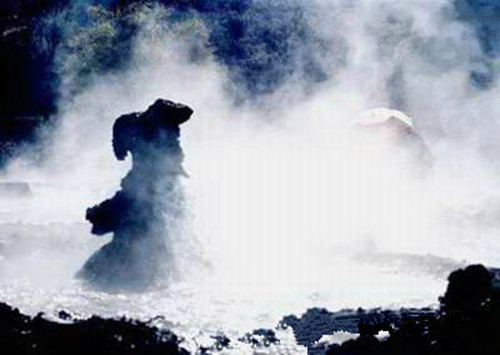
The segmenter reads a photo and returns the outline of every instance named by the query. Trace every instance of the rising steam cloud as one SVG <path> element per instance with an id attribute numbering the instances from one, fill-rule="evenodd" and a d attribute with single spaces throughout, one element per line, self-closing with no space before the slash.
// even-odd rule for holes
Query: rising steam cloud
<path id="1" fill-rule="evenodd" d="M 10 176 L 57 185 L 34 200 L 27 217 L 83 222 L 85 208 L 113 194 L 129 165 L 116 166 L 110 147 L 112 121 L 123 113 L 140 111 L 159 96 L 192 106 L 196 117 L 184 126 L 182 144 L 186 155 L 185 166 L 191 178 L 184 182 L 190 223 L 173 240 L 177 263 L 186 283 L 201 278 L 197 288 L 225 300 L 233 296 L 282 301 L 273 305 L 277 313 L 294 309 L 314 293 L 320 300 L 341 299 L 348 303 L 369 301 L 395 302 L 415 292 L 423 298 L 438 293 L 444 279 L 423 288 L 359 266 L 376 255 L 418 255 L 422 257 L 408 267 L 393 264 L 392 271 L 427 273 L 447 262 L 454 266 L 464 260 L 498 263 L 490 248 L 496 244 L 498 228 L 498 138 L 499 91 L 494 58 L 484 50 L 473 25 L 461 19 L 452 0 L 380 1 L 293 1 L 306 34 L 289 38 L 293 54 L 286 61 L 287 74 L 273 81 L 272 90 L 255 90 L 234 80 L 246 80 L 245 71 L 236 71 L 222 59 L 210 38 L 215 28 L 204 18 L 193 13 L 180 19 L 167 8 L 159 4 L 135 7 L 127 19 L 137 30 L 127 43 L 127 61 L 116 70 L 91 72 L 94 61 L 102 48 L 83 48 L 90 53 L 75 53 L 73 47 L 61 47 L 58 55 L 61 73 L 60 127 L 49 144 L 51 155 L 42 168 L 32 168 L 20 159 L 10 166 Z M 405 169 L 392 163 L 379 143 L 362 140 L 351 126 L 360 111 L 382 106 L 403 110 L 412 117 L 417 130 L 425 138 L 435 157 L 434 175 L 418 180 L 401 172 Z M 254 1 L 247 6 L 255 9 L 253 21 L 268 21 L 276 9 L 287 8 L 289 2 Z M 67 279 L 85 257 L 81 251 L 73 261 L 69 256 L 51 262 L 68 267 Z M 101 31 L 115 31 L 116 18 L 101 14 Z M 474 73 L 490 72 L 489 85 L 481 85 Z M 265 52 L 248 57 L 245 65 L 260 64 Z M 288 28 L 277 19 L 268 32 Z M 75 244 L 89 239 L 88 233 L 74 235 Z M 49 209 L 45 208 L 56 193 L 61 202 Z M 78 34 L 97 36 L 95 27 Z M 322 74 L 311 80 L 311 71 Z M 282 63 L 266 63 L 276 69 Z M 101 45 L 113 47 L 113 41 Z M 88 44 L 88 39 L 74 38 Z"/>

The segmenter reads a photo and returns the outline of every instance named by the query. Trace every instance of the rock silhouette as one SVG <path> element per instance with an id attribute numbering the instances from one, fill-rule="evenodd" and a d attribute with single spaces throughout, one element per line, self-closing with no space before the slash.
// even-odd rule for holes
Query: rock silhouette
<path id="1" fill-rule="evenodd" d="M 115 354 L 126 355 L 145 354 L 158 355 L 162 354 L 183 355 L 190 353 L 181 346 L 181 339 L 171 331 L 155 327 L 151 322 L 143 322 L 124 318 L 118 319 L 105 319 L 98 316 L 93 316 L 88 319 L 77 319 L 65 311 L 60 311 L 57 317 L 51 317 L 52 321 L 42 313 L 32 317 L 26 315 L 4 303 L 0 303 L 0 347 L 2 354 L 19 355 L 49 355 L 66 354 L 83 355 L 104 353 L 110 355 Z"/>
<path id="2" fill-rule="evenodd" d="M 435 315 L 427 314 L 414 318 L 404 317 L 400 323 L 392 322 L 370 322 L 371 324 L 358 323 L 359 337 L 345 342 L 340 345 L 334 344 L 326 351 L 326 355 L 382 355 L 419 354 L 442 355 L 497 354 L 500 346 L 500 330 L 499 326 L 500 312 L 500 290 L 497 283 L 499 270 L 486 268 L 482 265 L 471 265 L 465 268 L 452 272 L 448 278 L 449 282 L 444 296 L 440 297 L 440 306 Z M 388 338 L 380 340 L 375 337 L 379 330 L 385 330 L 389 332 Z"/>
<path id="3" fill-rule="evenodd" d="M 116 120 L 113 127 L 113 149 L 117 160 L 124 160 L 130 151 L 132 158 L 132 169 L 121 182 L 121 189 L 111 198 L 87 210 L 86 217 L 92 225 L 92 233 L 98 235 L 114 233 L 112 241 L 105 245 L 90 258 L 76 276 L 98 287 L 109 289 L 142 289 L 156 283 L 161 275 L 163 279 L 168 275 L 173 275 L 175 271 L 172 261 L 172 250 L 168 242 L 169 237 L 182 215 L 183 196 L 179 183 L 181 176 L 187 176 L 182 166 L 184 156 L 179 142 L 180 132 L 180 125 L 188 120 L 193 112 L 189 107 L 166 100 L 159 99 L 143 113 L 134 113 L 123 115 Z"/>

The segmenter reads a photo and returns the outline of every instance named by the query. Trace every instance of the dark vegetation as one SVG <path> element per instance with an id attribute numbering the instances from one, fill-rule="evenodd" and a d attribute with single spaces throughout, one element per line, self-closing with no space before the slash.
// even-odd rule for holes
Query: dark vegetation
<path id="1" fill-rule="evenodd" d="M 321 65 L 311 51 L 305 50 L 304 46 L 315 46 L 315 50 L 321 50 L 321 44 L 304 15 L 304 8 L 296 1 L 263 2 L 251 0 L 153 0 L 149 1 L 133 0 L 82 0 L 78 1 L 8 0 L 0 6 L 0 19 L 2 38 L 1 57 L 4 62 L 0 68 L 2 78 L 6 78 L 2 85 L 10 88 L 9 100 L 2 100 L 1 114 L 51 113 L 55 110 L 59 91 L 57 54 L 60 49 L 77 51 L 82 48 L 70 47 L 73 37 L 96 25 L 95 9 L 101 8 L 101 15 L 113 17 L 114 35 L 111 45 L 100 48 L 91 64 L 97 68 L 92 70 L 102 73 L 126 67 L 130 49 L 129 45 L 137 30 L 128 15 L 137 8 L 137 4 L 160 3 L 174 12 L 168 21 L 181 21 L 197 15 L 209 29 L 209 44 L 217 60 L 229 68 L 235 83 L 247 95 L 257 95 L 271 92 L 290 76 L 296 65 L 300 56 L 305 56 L 303 71 L 310 82 L 326 79 L 327 73 L 321 71 Z M 87 67 L 81 75 L 93 74 Z"/>
<path id="2" fill-rule="evenodd" d="M 231 81 L 227 88 L 237 102 L 252 101 L 261 96 L 270 94 L 296 75 L 306 92 L 327 79 L 345 64 L 346 43 L 339 39 L 324 39 L 307 17 L 307 2 L 298 1 L 216 0 L 1 0 L 0 5 L 0 71 L 2 98 L 0 102 L 0 167 L 38 141 L 40 129 L 57 116 L 58 99 L 70 99 L 92 81 L 94 76 L 123 69 L 130 65 L 132 40 L 139 30 L 130 15 L 139 4 L 160 3 L 173 11 L 167 21 L 181 22 L 191 18 L 199 19 L 208 30 L 207 42 L 216 60 L 227 68 Z M 480 39 L 484 57 L 471 73 L 471 80 L 480 88 L 488 88 L 494 83 L 500 33 L 500 5 L 495 0 L 455 0 L 456 16 L 469 23 Z M 68 75 L 68 69 L 75 78 L 71 86 L 62 87 L 62 78 Z M 105 35 L 99 32 L 99 23 L 113 29 Z M 71 68 L 65 67 L 68 61 L 73 63 Z M 41 157 L 34 154 L 34 161 Z M 192 59 L 197 60 L 195 50 Z"/>
<path id="3" fill-rule="evenodd" d="M 467 22 L 475 32 L 479 40 L 484 58 L 478 67 L 471 71 L 471 78 L 473 83 L 479 88 L 489 88 L 493 85 L 497 75 L 496 70 L 499 66 L 497 61 L 500 51 L 500 3 L 496 0 L 455 0 L 455 6 L 460 20 Z"/>
<path id="4" fill-rule="evenodd" d="M 132 43 L 139 29 L 133 15 L 140 4 L 151 4 L 158 3 L 169 8 L 172 14 L 165 20 L 174 23 L 193 19 L 200 20 L 208 30 L 207 44 L 215 59 L 228 68 L 233 83 L 227 87 L 237 103 L 273 92 L 297 70 L 302 73 L 304 85 L 312 85 L 327 78 L 327 74 L 319 59 L 326 50 L 326 46 L 317 36 L 304 16 L 304 8 L 296 1 L 265 2 L 250 0 L 73 0 L 3 0 L 0 5 L 0 72 L 2 97 L 0 109 L 0 167 L 20 153 L 22 147 L 38 141 L 40 127 L 44 127 L 51 117 L 57 117 L 58 100 L 62 97 L 67 101 L 87 86 L 96 76 L 124 69 L 130 64 Z M 71 84 L 62 85 L 62 78 L 68 79 L 68 75 L 72 77 Z M 192 60 L 197 60 L 197 53 L 194 49 Z"/>
<path id="5" fill-rule="evenodd" d="M 36 44 L 36 32 L 35 19 L 53 7 L 53 2 L 7 0 L 0 3 L 0 85 L 2 96 L 0 103 L 0 168 L 6 164 L 8 160 L 21 154 L 25 148 L 37 142 L 40 135 L 40 128 L 49 126 L 49 118 L 55 111 L 57 97 L 55 87 L 57 82 L 57 78 L 54 73 L 52 64 L 54 53 L 45 51 Z"/>

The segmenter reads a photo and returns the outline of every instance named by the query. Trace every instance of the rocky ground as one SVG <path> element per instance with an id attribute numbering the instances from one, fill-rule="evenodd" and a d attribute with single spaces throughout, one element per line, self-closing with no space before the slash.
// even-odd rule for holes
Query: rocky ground
<path id="1" fill-rule="evenodd" d="M 24 315 L 5 304 L 0 304 L 0 347 L 3 353 L 15 355 L 40 354 L 88 354 L 95 353 L 118 354 L 189 354 L 179 344 L 179 337 L 167 330 L 161 330 L 145 323 L 124 319 L 105 319 L 95 316 L 86 320 L 74 320 L 70 314 L 60 311 L 58 321 L 46 320 L 42 313 L 33 318 Z"/>
<path id="2" fill-rule="evenodd" d="M 496 285 L 496 270 L 489 270 L 480 265 L 473 265 L 450 274 L 447 291 L 440 299 L 440 308 L 435 310 L 431 308 L 390 310 L 373 309 L 344 310 L 337 312 L 331 312 L 325 309 L 311 309 L 299 317 L 293 315 L 285 316 L 276 329 L 259 329 L 248 333 L 239 339 L 231 339 L 223 334 L 212 335 L 212 345 L 199 347 L 196 353 L 207 354 L 230 351 L 235 342 L 247 343 L 254 353 L 264 353 L 280 343 L 278 334 L 280 329 L 291 327 L 297 343 L 307 348 L 310 354 L 496 354 L 500 340 L 500 330 L 498 323 L 500 312 L 500 291 Z M 76 319 L 65 311 L 59 312 L 57 319 L 49 319 L 42 314 L 32 317 L 27 316 L 5 304 L 0 304 L 0 348 L 11 354 L 87 354 L 91 352 L 111 354 L 189 354 L 183 347 L 182 339 L 168 330 L 156 327 L 153 321 L 143 322 L 126 319 L 105 319 L 95 316 L 85 320 Z"/>

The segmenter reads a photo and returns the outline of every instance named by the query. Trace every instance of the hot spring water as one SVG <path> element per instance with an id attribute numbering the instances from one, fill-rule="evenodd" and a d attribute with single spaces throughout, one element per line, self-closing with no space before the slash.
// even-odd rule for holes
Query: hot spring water
<path id="1" fill-rule="evenodd" d="M 500 264 L 498 170 L 494 159 L 498 154 L 498 99 L 497 85 L 481 91 L 470 87 L 470 73 L 485 56 L 467 24 L 447 15 L 448 1 L 405 3 L 383 0 L 381 2 L 361 1 L 356 6 L 341 2 L 316 1 L 306 14 L 317 32 L 336 52 L 347 50 L 338 58 L 318 58 L 335 74 L 313 90 L 306 89 L 297 70 L 277 91 L 263 98 L 251 98 L 237 105 L 227 89 L 234 89 L 226 68 L 209 55 L 192 60 L 190 37 L 184 35 L 186 29 L 162 25 L 162 8 L 154 8 L 138 17 L 141 30 L 131 43 L 131 66 L 95 78 L 70 99 L 77 70 L 73 57 L 60 56 L 64 68 L 58 114 L 59 127 L 46 148 L 48 159 L 37 166 L 21 158 L 12 162 L 2 180 L 28 183 L 32 195 L 0 199 L 0 299 L 32 315 L 44 311 L 49 317 L 62 308 L 83 318 L 94 314 L 148 319 L 162 315 L 157 321 L 187 339 L 198 341 L 221 330 L 234 339 L 257 328 L 273 328 L 285 314 L 301 314 L 309 307 L 339 308 L 421 306 L 435 305 L 445 286 L 447 273 L 469 261 L 493 266 Z M 182 127 L 181 145 L 185 154 L 184 167 L 190 177 L 182 181 L 185 200 L 182 228 L 171 239 L 172 261 L 178 271 L 176 279 L 157 289 L 130 293 L 107 293 L 85 286 L 73 277 L 91 255 L 110 240 L 111 235 L 92 236 L 84 215 L 87 208 L 113 196 L 130 167 L 132 161 L 116 162 L 111 149 L 111 129 L 116 118 L 125 113 L 142 111 L 159 96 L 193 107 L 194 117 Z M 434 163 L 430 176 L 414 178 L 404 172 L 408 169 L 390 155 L 397 147 L 385 147 L 385 140 L 353 132 L 353 119 L 368 108 L 392 105 L 395 93 L 405 98 L 405 107 L 432 152 Z M 294 346 L 290 334 L 282 336 Z"/>

